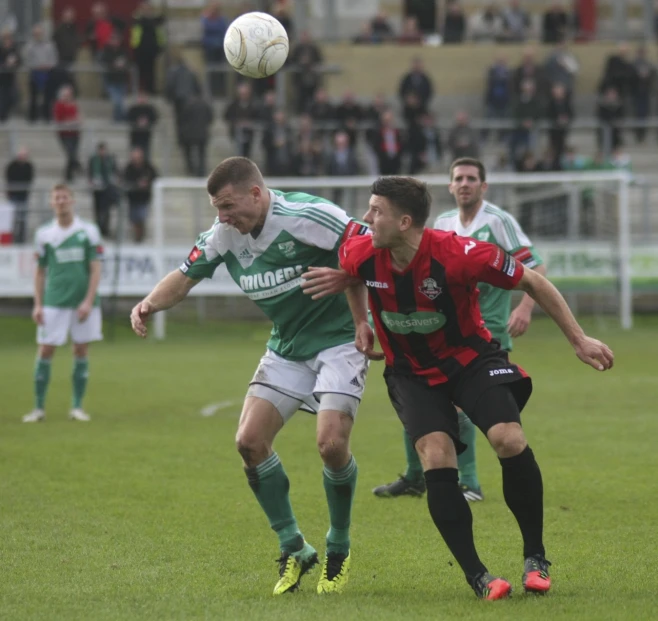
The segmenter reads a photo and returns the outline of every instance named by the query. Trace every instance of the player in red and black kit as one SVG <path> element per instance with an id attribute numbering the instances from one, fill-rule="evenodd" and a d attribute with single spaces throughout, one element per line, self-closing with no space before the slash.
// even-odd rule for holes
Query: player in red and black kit
<path id="1" fill-rule="evenodd" d="M 478 597 L 491 600 L 505 598 L 512 590 L 508 580 L 491 575 L 477 554 L 473 538 L 471 510 L 458 485 L 457 455 L 462 449 L 455 405 L 463 409 L 488 438 L 501 463 L 505 501 L 518 522 L 522 534 L 525 558 L 523 584 L 526 591 L 546 593 L 551 585 L 543 542 L 543 489 L 541 471 L 521 429 L 520 414 L 532 391 L 531 379 L 521 368 L 509 361 L 507 354 L 484 326 L 478 304 L 477 282 L 487 282 L 497 287 L 523 289 L 554 319 L 582 361 L 601 371 L 613 367 L 613 353 L 606 345 L 585 335 L 558 290 L 540 274 L 524 268 L 522 264 L 495 245 L 424 227 L 430 211 L 431 198 L 424 183 L 410 177 L 382 177 L 372 185 L 369 209 L 364 219 L 373 232 L 371 237 L 357 237 L 346 242 L 338 252 L 342 268 L 354 279 L 346 291 L 355 322 L 357 347 L 374 359 L 386 357 L 385 377 L 390 398 L 422 461 L 427 488 L 430 515 Z M 368 323 L 366 289 L 383 355 L 373 350 L 374 336 Z"/>

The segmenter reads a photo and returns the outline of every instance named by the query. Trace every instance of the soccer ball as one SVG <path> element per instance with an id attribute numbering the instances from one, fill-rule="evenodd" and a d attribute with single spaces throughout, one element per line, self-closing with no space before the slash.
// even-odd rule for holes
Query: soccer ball
<path id="1" fill-rule="evenodd" d="M 289 50 L 289 40 L 285 29 L 277 19 L 267 14 L 259 12 L 250 12 L 239 17 L 230 24 L 224 39 L 224 49 L 227 60 L 238 73 L 251 78 L 264 78 L 274 74 L 282 67 L 287 58 Z"/>

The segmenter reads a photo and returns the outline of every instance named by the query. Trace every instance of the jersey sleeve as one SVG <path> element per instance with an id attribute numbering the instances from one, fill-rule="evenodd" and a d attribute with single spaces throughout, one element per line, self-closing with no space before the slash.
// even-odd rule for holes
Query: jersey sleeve
<path id="1" fill-rule="evenodd" d="M 179 269 L 188 277 L 195 280 L 200 280 L 204 278 L 212 278 L 216 268 L 224 262 L 223 258 L 216 249 L 213 244 L 214 235 L 217 224 L 217 220 L 211 229 L 200 234 L 197 239 L 187 258 L 181 265 Z"/>
<path id="2" fill-rule="evenodd" d="M 88 241 L 86 249 L 86 256 L 87 262 L 98 260 L 102 257 L 103 253 L 102 238 L 98 227 L 94 224 L 89 224 L 87 234 L 87 239 Z"/>
<path id="3" fill-rule="evenodd" d="M 35 235 L 34 247 L 35 251 L 35 256 L 39 267 L 43 268 L 47 267 L 47 258 L 45 244 L 39 228 Z"/>
<path id="4" fill-rule="evenodd" d="M 363 254 L 363 240 L 359 237 L 353 237 L 342 244 L 338 252 L 340 267 L 351 276 L 356 277 L 360 277 L 358 269 L 364 259 Z M 369 242 L 367 246 L 372 246 Z"/>
<path id="5" fill-rule="evenodd" d="M 468 238 L 454 235 L 444 258 L 448 278 L 459 284 L 474 285 L 478 282 L 484 282 L 502 289 L 513 289 L 522 278 L 524 271 L 523 264 L 497 245 Z"/>
<path id="6" fill-rule="evenodd" d="M 526 267 L 533 268 L 543 263 L 542 259 L 534 248 L 530 239 L 525 233 L 517 221 L 511 214 L 504 212 L 500 218 L 496 218 L 494 234 L 496 238 L 503 250 L 509 253 Z"/>

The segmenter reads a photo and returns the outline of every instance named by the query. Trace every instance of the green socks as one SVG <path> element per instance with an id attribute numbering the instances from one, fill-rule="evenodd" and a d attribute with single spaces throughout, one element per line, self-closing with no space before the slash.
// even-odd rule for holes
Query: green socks
<path id="1" fill-rule="evenodd" d="M 467 449 L 458 456 L 459 479 L 460 485 L 465 485 L 473 489 L 480 489 L 480 484 L 477 475 L 476 452 L 476 427 L 464 412 L 458 411 L 459 425 L 459 435 L 462 442 L 467 445 Z"/>
<path id="2" fill-rule="evenodd" d="M 50 378 L 51 366 L 51 361 L 48 359 L 37 358 L 34 371 L 35 408 L 43 410 L 44 409 L 45 399 Z"/>
<path id="3" fill-rule="evenodd" d="M 73 392 L 72 407 L 75 409 L 81 408 L 81 405 L 86 389 L 88 377 L 88 358 L 74 358 L 73 374 L 72 375 Z"/>
<path id="4" fill-rule="evenodd" d="M 349 530 L 351 519 L 351 512 L 357 477 L 357 465 L 352 455 L 349 462 L 342 468 L 338 470 L 331 470 L 325 465 L 323 472 L 323 478 L 330 516 L 330 528 L 326 536 L 327 553 L 333 552 L 347 554 L 350 548 L 350 541 Z"/>
<path id="5" fill-rule="evenodd" d="M 303 545 L 303 539 L 291 507 L 289 496 L 289 481 L 277 454 L 273 453 L 260 464 L 254 467 L 245 469 L 249 484 L 268 519 L 271 527 L 277 534 L 282 552 L 298 552 Z"/>
<path id="6" fill-rule="evenodd" d="M 408 480 L 414 482 L 424 481 L 423 476 L 424 476 L 422 464 L 411 439 L 407 432 L 403 430 L 405 452 L 407 463 L 407 468 L 404 477 Z"/>

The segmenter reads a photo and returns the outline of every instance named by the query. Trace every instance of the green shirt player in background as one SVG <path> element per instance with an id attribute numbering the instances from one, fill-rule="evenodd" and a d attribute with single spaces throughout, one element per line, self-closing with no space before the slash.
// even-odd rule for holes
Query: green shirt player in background
<path id="1" fill-rule="evenodd" d="M 57 347 L 65 344 L 70 336 L 73 346 L 74 363 L 72 376 L 73 390 L 72 406 L 69 415 L 72 420 L 89 421 L 90 417 L 82 408 L 82 401 L 86 388 L 88 376 L 88 350 L 90 342 L 102 340 L 102 320 L 97 291 L 101 274 L 99 255 L 102 251 L 100 234 L 97 226 L 74 215 L 74 199 L 72 190 L 64 184 L 57 184 L 51 190 L 50 203 L 55 215 L 54 220 L 40 227 L 35 234 L 37 268 L 35 273 L 33 319 L 38 326 L 37 331 L 38 354 L 34 374 L 35 398 L 35 409 L 23 417 L 23 422 L 39 422 L 45 419 L 44 405 L 50 376 L 51 361 Z"/>
<path id="2" fill-rule="evenodd" d="M 454 161 L 450 168 L 450 193 L 454 196 L 458 208 L 439 215 L 434 224 L 435 229 L 455 231 L 458 235 L 496 244 L 512 255 L 526 266 L 544 275 L 546 271 L 541 259 L 513 216 L 482 198 L 487 188 L 485 167 L 479 160 L 471 158 L 461 158 Z M 493 336 L 500 341 L 502 350 L 511 351 L 513 337 L 521 336 L 528 328 L 535 301 L 525 293 L 515 310 L 511 310 L 511 291 L 500 289 L 485 283 L 479 283 L 479 302 L 483 319 Z M 477 475 L 475 445 L 476 427 L 463 412 L 459 410 L 460 440 L 469 447 L 458 458 L 460 487 L 468 501 L 478 501 L 484 498 Z M 407 470 L 397 481 L 374 488 L 373 493 L 380 497 L 394 497 L 402 495 L 422 495 L 425 490 L 422 465 L 409 437 L 404 433 Z"/>
<path id="3" fill-rule="evenodd" d="M 202 278 L 210 278 L 222 262 L 243 292 L 259 306 L 273 323 L 270 341 L 248 389 L 235 439 L 249 484 L 278 537 L 281 553 L 275 595 L 297 590 L 301 577 L 317 563 L 317 553 L 304 539 L 291 508 L 288 477 L 273 446 L 276 435 L 299 408 L 317 412 L 317 445 L 324 465 L 323 480 L 329 510 L 330 526 L 326 539 L 326 553 L 317 593 L 340 592 L 347 582 L 350 563 L 350 520 L 358 468 L 348 445 L 355 415 L 363 390 L 369 361 L 354 345 L 354 326 L 345 296 L 334 296 L 320 302 L 313 301 L 300 290 L 301 275 L 310 265 L 337 268 L 337 249 L 344 240 L 368 230 L 331 202 L 306 194 L 278 192 L 267 188 L 258 167 L 248 158 L 232 157 L 219 164 L 207 180 L 209 199 L 219 215 L 211 229 L 201 234 L 183 266 L 166 276 L 131 313 L 132 328 L 139 336 L 146 336 L 146 319 L 155 312 L 175 306 Z"/>

